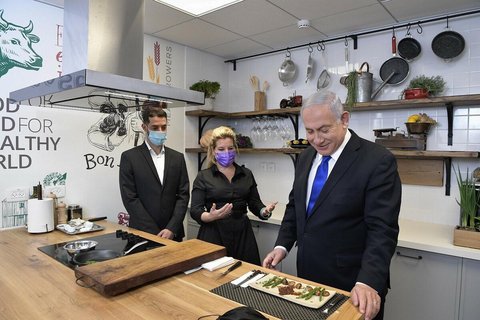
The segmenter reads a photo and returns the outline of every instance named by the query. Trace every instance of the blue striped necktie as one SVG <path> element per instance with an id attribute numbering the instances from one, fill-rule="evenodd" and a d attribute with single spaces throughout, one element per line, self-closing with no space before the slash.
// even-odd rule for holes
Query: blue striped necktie
<path id="1" fill-rule="evenodd" d="M 312 214 L 312 210 L 317 199 L 324 185 L 328 175 L 328 163 L 332 156 L 322 156 L 321 162 L 317 169 L 310 195 L 307 211 L 307 218 Z"/>

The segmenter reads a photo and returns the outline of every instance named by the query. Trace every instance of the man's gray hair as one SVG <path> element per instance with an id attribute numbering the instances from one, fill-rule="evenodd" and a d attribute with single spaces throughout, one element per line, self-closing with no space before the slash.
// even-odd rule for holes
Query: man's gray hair
<path id="1" fill-rule="evenodd" d="M 328 90 L 320 90 L 311 95 L 302 106 L 300 113 L 302 114 L 304 109 L 309 108 L 316 105 L 327 105 L 330 109 L 335 115 L 336 119 L 340 120 L 341 116 L 344 111 L 344 107 L 336 93 Z"/>

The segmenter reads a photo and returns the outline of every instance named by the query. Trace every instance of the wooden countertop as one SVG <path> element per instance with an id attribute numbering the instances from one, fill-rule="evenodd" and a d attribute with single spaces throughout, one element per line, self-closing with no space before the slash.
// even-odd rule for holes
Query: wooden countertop
<path id="1" fill-rule="evenodd" d="M 10 319 L 157 319 L 196 319 L 201 316 L 211 314 L 221 314 L 241 305 L 233 301 L 220 297 L 208 291 L 238 277 L 248 271 L 259 267 L 246 263 L 226 276 L 218 279 L 218 275 L 225 268 L 210 272 L 203 269 L 188 275 L 181 273 L 132 290 L 114 297 L 106 297 L 89 288 L 84 288 L 76 284 L 73 271 L 36 248 L 51 244 L 79 239 L 112 232 L 118 229 L 126 230 L 168 245 L 175 245 L 174 241 L 164 240 L 143 232 L 126 228 L 110 222 L 95 222 L 105 227 L 103 231 L 71 236 L 58 231 L 41 234 L 29 234 L 25 228 L 19 228 L 0 231 L 0 310 L 1 318 Z M 328 320 L 364 319 L 357 309 L 348 301 L 340 309 L 330 316 Z M 289 275 L 288 278 L 299 279 Z M 277 318 L 266 315 L 271 319 Z"/>

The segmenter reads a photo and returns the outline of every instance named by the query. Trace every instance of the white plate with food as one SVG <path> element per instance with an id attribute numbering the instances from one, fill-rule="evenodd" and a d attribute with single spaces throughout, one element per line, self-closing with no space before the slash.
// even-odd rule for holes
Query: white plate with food
<path id="1" fill-rule="evenodd" d="M 330 290 L 320 286 L 314 286 L 283 277 L 272 274 L 268 274 L 257 281 L 250 284 L 252 288 L 287 300 L 301 305 L 307 307 L 316 309 L 321 307 L 336 294 L 336 291 Z"/>

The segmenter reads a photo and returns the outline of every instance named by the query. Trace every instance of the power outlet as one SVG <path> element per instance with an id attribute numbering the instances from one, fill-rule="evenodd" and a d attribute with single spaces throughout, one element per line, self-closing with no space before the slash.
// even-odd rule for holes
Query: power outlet
<path id="1" fill-rule="evenodd" d="M 15 188 L 7 190 L 7 194 L 6 199 L 9 202 L 21 201 L 25 201 L 29 199 L 29 191 L 28 187 L 18 187 L 20 188 Z"/>

